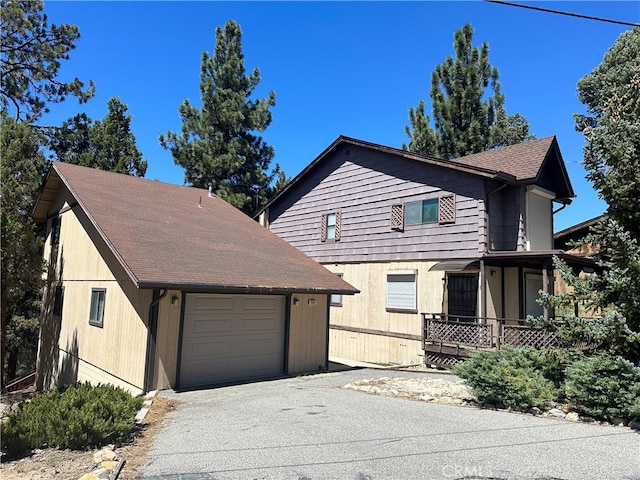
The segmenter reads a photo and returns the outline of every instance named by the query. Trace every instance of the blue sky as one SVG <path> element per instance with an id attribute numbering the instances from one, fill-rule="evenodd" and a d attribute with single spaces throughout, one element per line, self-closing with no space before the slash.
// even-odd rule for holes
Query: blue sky
<path id="1" fill-rule="evenodd" d="M 50 23 L 76 23 L 82 36 L 61 70 L 60 79 L 93 79 L 97 88 L 96 96 L 83 106 L 72 99 L 54 106 L 41 123 L 55 125 L 83 110 L 93 119 L 102 119 L 107 113 L 107 99 L 117 95 L 128 107 L 138 145 L 149 164 L 146 177 L 182 185 L 185 172 L 159 144 L 158 134 L 181 129 L 178 107 L 185 98 L 200 106 L 199 71 L 202 51 L 213 51 L 216 27 L 233 18 L 243 30 L 243 49 L 247 71 L 259 67 L 262 80 L 255 93 L 262 98 L 270 89 L 277 93 L 273 121 L 262 137 L 275 148 L 276 160 L 290 177 L 295 176 L 341 134 L 398 148 L 407 140 L 408 108 L 425 99 L 430 113 L 430 72 L 449 55 L 453 55 L 453 33 L 468 21 L 475 28 L 474 43 L 489 42 L 491 63 L 499 68 L 507 112 L 524 114 L 537 138 L 556 134 L 577 198 L 554 218 L 556 231 L 601 214 L 606 207 L 585 179 L 582 164 L 583 135 L 575 131 L 572 114 L 585 111 L 576 94 L 576 82 L 595 68 L 620 34 L 632 27 L 523 9 L 478 0 L 439 2 L 220 2 L 206 1 L 184 2 L 114 2 L 50 1 L 44 4 Z M 628 22 L 640 23 L 640 8 L 637 2 L 594 1 L 550 2 L 525 2 L 529 5 Z"/>

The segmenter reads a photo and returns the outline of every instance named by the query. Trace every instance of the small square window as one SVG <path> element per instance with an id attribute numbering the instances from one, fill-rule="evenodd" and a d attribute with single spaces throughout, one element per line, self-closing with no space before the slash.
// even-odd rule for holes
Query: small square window
<path id="1" fill-rule="evenodd" d="M 330 305 L 333 306 L 342 306 L 342 295 L 340 294 L 333 294 L 331 295 L 330 296 Z M 337 276 L 341 278 L 343 277 L 343 273 L 338 273 Z"/>
<path id="2" fill-rule="evenodd" d="M 103 327 L 104 315 L 106 289 L 92 289 L 91 296 L 91 302 L 89 323 L 94 326 Z"/>

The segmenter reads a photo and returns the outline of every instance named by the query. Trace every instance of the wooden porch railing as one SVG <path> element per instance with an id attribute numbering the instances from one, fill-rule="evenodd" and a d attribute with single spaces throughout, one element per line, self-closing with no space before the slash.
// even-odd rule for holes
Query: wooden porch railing
<path id="1" fill-rule="evenodd" d="M 469 356 L 468 350 L 478 349 L 499 350 L 504 344 L 517 348 L 527 347 L 542 348 L 553 347 L 559 345 L 556 333 L 533 328 L 527 321 L 519 319 L 488 318 L 457 316 L 452 316 L 442 313 L 423 313 L 423 349 L 425 353 L 425 363 L 450 367 L 462 358 Z M 590 338 L 583 341 L 575 344 L 575 348 L 588 349 L 598 347 Z M 557 319 L 559 324 L 563 319 Z"/>
<path id="2" fill-rule="evenodd" d="M 451 316 L 441 313 L 423 313 L 423 342 L 439 342 L 452 343 L 474 347 L 493 349 L 498 349 L 503 345 L 510 345 L 514 347 L 522 347 L 529 346 L 537 348 L 551 347 L 556 345 L 556 333 L 540 330 L 532 327 L 524 320 L 517 319 L 489 318 L 458 316 Z"/>

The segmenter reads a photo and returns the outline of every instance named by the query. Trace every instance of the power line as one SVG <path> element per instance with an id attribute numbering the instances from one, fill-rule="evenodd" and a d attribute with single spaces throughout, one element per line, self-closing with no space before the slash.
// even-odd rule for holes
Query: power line
<path id="1" fill-rule="evenodd" d="M 622 25 L 634 27 L 640 26 L 640 23 L 633 23 L 597 17 L 562 11 L 527 5 L 499 0 L 483 0 L 490 3 L 494 3 L 523 8 L 538 11 L 557 14 L 580 18 L 605 22 Z"/>

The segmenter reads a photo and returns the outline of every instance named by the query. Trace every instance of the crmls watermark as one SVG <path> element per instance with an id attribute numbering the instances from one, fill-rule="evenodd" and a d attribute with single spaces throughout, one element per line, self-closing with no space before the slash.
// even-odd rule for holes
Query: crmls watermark
<path id="1" fill-rule="evenodd" d="M 491 469 L 485 466 L 453 465 L 446 465 L 442 467 L 442 475 L 447 478 L 452 478 L 456 479 L 465 478 L 471 479 L 476 478 L 491 478 L 493 477 Z"/>

